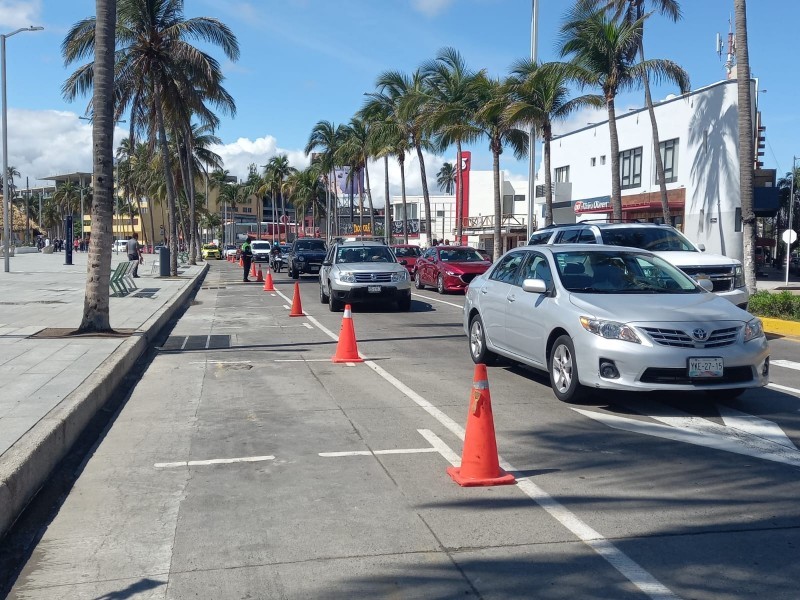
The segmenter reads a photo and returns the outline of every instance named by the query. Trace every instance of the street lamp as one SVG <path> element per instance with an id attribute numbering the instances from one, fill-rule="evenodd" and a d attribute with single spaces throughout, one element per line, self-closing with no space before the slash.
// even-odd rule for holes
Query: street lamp
<path id="1" fill-rule="evenodd" d="M 791 254 L 792 234 L 795 233 L 793 229 L 793 212 L 795 184 L 797 165 L 797 156 L 793 156 L 793 160 L 792 177 L 789 200 L 789 204 L 788 227 L 784 233 L 786 244 L 787 245 L 786 260 L 785 285 L 788 286 L 789 278 L 789 272 L 791 261 Z"/>
<path id="2" fill-rule="evenodd" d="M 7 174 L 8 166 L 7 137 L 7 109 L 6 86 L 6 61 L 5 57 L 6 39 L 18 33 L 26 31 L 38 31 L 44 28 L 40 26 L 33 26 L 26 28 L 21 28 L 7 34 L 0 34 L 0 63 L 2 95 L 2 121 L 3 185 L 4 232 L 4 271 L 9 273 L 10 269 L 9 253 L 10 251 L 10 240 L 11 230 L 10 226 L 11 210 L 9 195 Z"/>
<path id="3" fill-rule="evenodd" d="M 529 173 L 527 223 L 527 236 L 526 243 L 530 238 L 534 230 L 533 222 L 535 195 L 535 146 L 536 136 L 535 127 L 531 126 L 529 132 Z M 531 61 L 535 63 L 537 59 L 538 33 L 538 0 L 532 0 L 531 23 Z"/>

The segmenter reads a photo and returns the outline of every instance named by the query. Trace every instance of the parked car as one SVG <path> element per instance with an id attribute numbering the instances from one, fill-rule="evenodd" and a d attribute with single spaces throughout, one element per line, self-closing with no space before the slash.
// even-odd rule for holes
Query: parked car
<path id="1" fill-rule="evenodd" d="M 408 311 L 411 306 L 411 294 L 410 277 L 405 265 L 398 261 L 393 252 L 385 244 L 374 242 L 342 242 L 332 244 L 328 251 L 319 274 L 319 295 L 321 303 L 328 303 L 331 311 L 339 311 L 345 303 L 373 302 L 384 303 L 396 303 L 399 310 Z"/>
<path id="2" fill-rule="evenodd" d="M 461 291 L 465 290 L 474 277 L 483 273 L 491 266 L 491 262 L 487 260 L 473 248 L 465 246 L 437 246 L 428 249 L 417 259 L 414 271 L 414 280 L 416 289 L 423 289 L 427 286 L 434 286 L 441 295 L 451 291 Z"/>
<path id="3" fill-rule="evenodd" d="M 599 245 L 544 245 L 518 248 L 506 253 L 487 274 L 477 277 L 468 288 L 462 322 L 469 339 L 469 350 L 474 363 L 489 362 L 501 355 L 548 372 L 555 395 L 563 401 L 574 401 L 590 388 L 635 391 L 705 391 L 724 398 L 734 398 L 747 389 L 767 385 L 769 378 L 769 347 L 759 319 L 709 291 L 712 286 L 708 280 L 696 281 L 656 254 L 631 248 Z"/>
<path id="4" fill-rule="evenodd" d="M 492 262 L 492 255 L 486 250 L 481 248 L 477 248 L 476 251 L 486 260 L 490 262 Z"/>
<path id="5" fill-rule="evenodd" d="M 215 259 L 221 259 L 221 253 L 219 247 L 215 244 L 204 244 L 201 248 L 201 255 L 204 260 Z"/>
<path id="6" fill-rule="evenodd" d="M 113 247 L 114 252 L 119 253 L 119 252 L 126 253 L 127 251 L 127 245 L 128 241 L 123 239 L 115 240 Z"/>
<path id="7" fill-rule="evenodd" d="M 271 246 L 270 242 L 261 240 L 255 240 L 251 242 L 252 258 L 253 262 L 269 262 L 270 258 L 270 252 Z"/>
<path id="8" fill-rule="evenodd" d="M 704 245 L 696 246 L 678 230 L 668 225 L 652 223 L 605 223 L 585 222 L 574 224 L 554 225 L 537 230 L 531 237 L 528 245 L 582 243 L 605 244 L 637 248 L 647 250 L 667 260 L 694 279 L 709 279 L 713 285 L 713 292 L 745 310 L 749 300 L 749 293 L 745 284 L 743 267 L 740 261 L 722 255 L 705 252 Z"/>
<path id="9" fill-rule="evenodd" d="M 326 246 L 324 240 L 313 238 L 298 238 L 293 243 L 287 257 L 287 264 L 290 276 L 294 279 L 298 279 L 301 274 L 315 274 L 319 273 L 323 261 L 326 255 Z"/>
<path id="10" fill-rule="evenodd" d="M 234 256 L 234 258 L 237 254 L 237 249 L 236 245 L 232 244 L 226 244 L 224 248 L 224 255 L 227 259 L 228 256 Z"/>
<path id="11" fill-rule="evenodd" d="M 399 244 L 390 246 L 398 260 L 405 260 L 405 266 L 411 275 L 413 274 L 417 259 L 421 256 L 422 252 L 419 246 L 408 244 Z"/>

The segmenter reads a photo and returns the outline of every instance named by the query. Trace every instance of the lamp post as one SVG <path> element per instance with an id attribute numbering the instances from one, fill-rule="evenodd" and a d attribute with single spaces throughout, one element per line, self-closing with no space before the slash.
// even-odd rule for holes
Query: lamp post
<path id="1" fill-rule="evenodd" d="M 529 133 L 529 179 L 528 194 L 527 235 L 526 244 L 534 230 L 533 222 L 535 195 L 535 146 L 536 136 L 535 127 L 531 126 Z M 531 37 L 531 61 L 535 62 L 537 58 L 538 32 L 538 0 L 532 0 Z"/>
<path id="2" fill-rule="evenodd" d="M 785 232 L 787 248 L 785 279 L 785 285 L 788 286 L 789 276 L 789 272 L 791 261 L 791 248 L 793 228 L 793 211 L 795 186 L 797 156 L 793 157 L 792 179 L 790 191 L 789 203 L 788 226 Z"/>
<path id="3" fill-rule="evenodd" d="M 4 221 L 4 272 L 10 272 L 10 263 L 9 259 L 11 227 L 10 228 L 11 210 L 9 195 L 7 171 L 8 167 L 7 134 L 7 109 L 6 86 L 6 61 L 5 57 L 6 39 L 18 33 L 26 31 L 38 31 L 44 28 L 40 26 L 33 26 L 25 28 L 21 28 L 7 34 L 0 34 L 0 70 L 2 93 L 2 130 L 3 176 L 3 199 Z"/>

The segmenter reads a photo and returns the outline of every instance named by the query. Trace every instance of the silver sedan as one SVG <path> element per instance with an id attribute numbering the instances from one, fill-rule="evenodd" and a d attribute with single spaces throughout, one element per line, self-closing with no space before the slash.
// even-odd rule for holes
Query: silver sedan
<path id="1" fill-rule="evenodd" d="M 723 397 L 734 398 L 747 389 L 767 385 L 769 372 L 769 347 L 759 319 L 708 291 L 708 282 L 696 282 L 666 261 L 644 250 L 599 245 L 566 245 L 516 248 L 503 256 L 489 271 L 473 280 L 466 295 L 463 318 L 473 362 L 491 363 L 498 355 L 547 371 L 556 397 L 564 401 L 574 401 L 589 389 L 703 391 Z"/>

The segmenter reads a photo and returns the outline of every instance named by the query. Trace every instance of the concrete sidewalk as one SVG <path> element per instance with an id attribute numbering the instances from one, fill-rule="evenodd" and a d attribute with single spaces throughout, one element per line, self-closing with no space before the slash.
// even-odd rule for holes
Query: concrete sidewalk
<path id="1" fill-rule="evenodd" d="M 139 270 L 140 278 L 135 280 L 139 289 L 127 296 L 110 300 L 111 324 L 114 329 L 134 331 L 127 337 L 68 337 L 46 338 L 31 337 L 49 328 L 76 329 L 81 322 L 86 278 L 87 253 L 74 253 L 72 266 L 64 266 L 64 253 L 44 254 L 18 254 L 11 259 L 11 273 L 0 272 L 0 537 L 5 532 L 66 452 L 96 411 L 101 408 L 159 331 L 186 303 L 207 270 L 206 264 L 180 268 L 178 278 L 160 278 L 150 275 L 153 257 L 148 254 Z M 112 255 L 112 267 L 128 259 L 121 253 Z"/>

